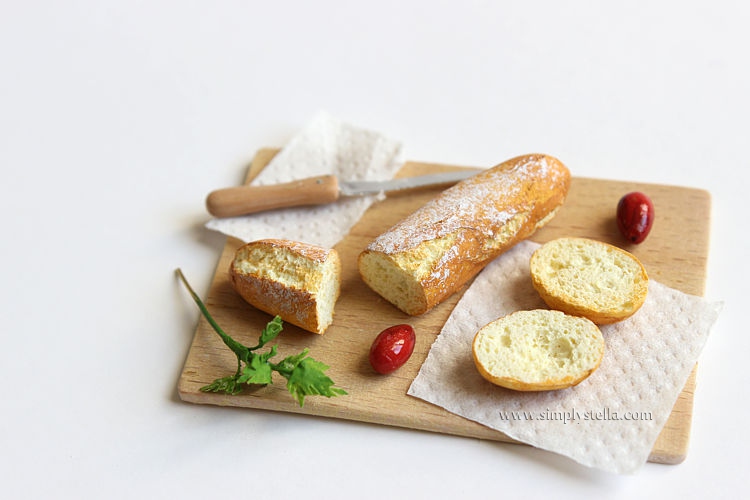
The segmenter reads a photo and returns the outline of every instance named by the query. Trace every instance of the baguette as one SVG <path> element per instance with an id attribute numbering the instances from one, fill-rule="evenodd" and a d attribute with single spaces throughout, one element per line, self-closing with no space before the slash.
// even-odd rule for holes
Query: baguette
<path id="1" fill-rule="evenodd" d="M 375 239 L 359 256 L 358 267 L 363 281 L 378 294 L 409 315 L 423 314 L 453 294 L 495 258 L 518 242 L 528 237 L 552 218 L 566 197 L 570 182 L 570 172 L 560 161 L 548 155 L 532 154 L 514 158 L 458 183 Z"/>
<path id="2" fill-rule="evenodd" d="M 287 240 L 269 239 L 251 242 L 237 249 L 228 274 L 233 287 L 246 302 L 267 313 L 279 316 L 285 321 L 317 334 L 323 334 L 333 320 L 334 307 L 340 292 L 341 266 L 339 255 L 335 250 Z"/>
<path id="3" fill-rule="evenodd" d="M 609 324 L 623 320 L 635 313 L 646 300 L 648 289 L 648 276 L 641 262 L 632 254 L 612 245 L 591 239 L 570 237 L 553 240 L 543 245 L 535 251 L 530 260 L 530 268 L 533 286 L 549 307 L 571 314 L 586 317 L 598 324 Z"/>
<path id="4" fill-rule="evenodd" d="M 481 328 L 476 334 L 472 343 L 472 356 L 477 369 L 482 377 L 495 385 L 519 391 L 536 391 L 564 389 L 576 385 L 592 374 L 599 366 L 603 357 L 605 344 L 600 330 L 594 323 L 585 318 L 568 315 L 559 311 L 538 309 L 529 311 L 517 311 L 494 321 Z"/>

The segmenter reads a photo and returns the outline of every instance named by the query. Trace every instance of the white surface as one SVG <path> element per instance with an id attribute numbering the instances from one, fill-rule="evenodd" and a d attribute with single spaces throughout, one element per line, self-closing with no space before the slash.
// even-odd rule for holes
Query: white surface
<path id="1" fill-rule="evenodd" d="M 369 499 L 386 490 L 401 496 L 516 495 L 563 498 L 607 494 L 607 498 L 722 495 L 746 486 L 749 334 L 744 312 L 748 298 L 746 200 L 750 72 L 747 61 L 749 7 L 744 2 L 391 2 L 23 2 L 2 1 L 0 21 L 0 161 L 3 174 L 2 316 L 4 329 L 0 373 L 4 394 L 0 408 L 0 489 L 7 498 L 219 498 L 244 491 L 335 498 L 354 493 Z M 708 189 L 714 197 L 707 297 L 727 302 L 700 360 L 691 448 L 687 460 L 677 467 L 649 464 L 634 477 L 600 473 L 532 448 L 323 419 L 184 404 L 174 390 L 199 313 L 173 278 L 174 267 L 181 266 L 199 293 L 206 293 L 224 238 L 205 230 L 204 196 L 212 189 L 238 183 L 257 148 L 282 145 L 320 109 L 403 141 L 407 159 L 479 166 L 489 166 L 516 154 L 539 150 L 560 157 L 576 175 L 684 185 Z"/>

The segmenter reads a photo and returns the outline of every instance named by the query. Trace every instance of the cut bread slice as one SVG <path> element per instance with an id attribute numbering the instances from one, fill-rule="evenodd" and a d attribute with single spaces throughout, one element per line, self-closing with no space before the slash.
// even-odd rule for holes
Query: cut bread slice
<path id="1" fill-rule="evenodd" d="M 340 293 L 341 265 L 339 254 L 335 250 L 288 240 L 268 239 L 248 243 L 237 250 L 229 270 L 230 280 L 234 288 L 245 301 L 264 312 L 279 316 L 285 321 L 315 333 L 323 334 L 333 321 L 334 307 Z"/>
<path id="2" fill-rule="evenodd" d="M 552 240 L 535 251 L 530 260 L 530 267 L 533 286 L 549 307 L 574 315 L 583 316 L 598 324 L 608 324 L 623 320 L 635 313 L 645 301 L 648 290 L 648 276 L 641 262 L 633 255 L 615 246 L 591 239 L 570 237 Z"/>
<path id="3" fill-rule="evenodd" d="M 539 391 L 563 389 L 576 385 L 585 379 L 599 367 L 604 353 L 604 340 L 598 327 L 586 318 L 568 315 L 560 311 L 538 309 L 527 311 L 517 311 L 487 324 L 476 333 L 472 345 L 472 353 L 475 365 L 483 378 L 498 386 L 520 391 Z"/>

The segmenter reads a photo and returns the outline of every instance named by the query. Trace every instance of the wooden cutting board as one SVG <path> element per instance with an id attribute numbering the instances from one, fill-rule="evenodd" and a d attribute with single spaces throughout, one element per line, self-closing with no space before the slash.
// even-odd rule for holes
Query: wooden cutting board
<path id="1" fill-rule="evenodd" d="M 374 204 L 336 247 L 343 262 L 342 294 L 336 306 L 334 322 L 323 336 L 315 335 L 288 324 L 278 339 L 279 359 L 308 347 L 311 356 L 331 366 L 327 373 L 348 395 L 334 398 L 308 397 L 301 409 L 286 390 L 281 377 L 273 384 L 232 396 L 201 392 L 199 388 L 219 377 L 232 374 L 236 368 L 236 357 L 221 341 L 204 318 L 200 319 L 178 383 L 178 394 L 187 402 L 288 412 L 374 423 L 498 441 L 514 442 L 503 434 L 406 394 L 432 344 L 466 287 L 430 312 L 418 317 L 407 316 L 375 294 L 360 280 L 356 266 L 357 256 L 375 237 L 437 195 L 440 190 L 428 190 L 390 195 L 384 200 Z M 704 295 L 709 236 L 710 198 L 709 192 L 690 188 L 574 177 L 567 200 L 554 219 L 530 239 L 540 243 L 562 236 L 582 236 L 609 242 L 627 249 L 639 257 L 653 279 L 689 294 Z M 270 316 L 246 304 L 232 289 L 227 277 L 227 271 L 235 251 L 242 243 L 230 236 L 222 253 L 208 295 L 204 299 L 210 312 L 227 333 L 246 345 L 253 345 Z M 652 451 L 650 462 L 679 464 L 686 456 L 690 434 L 696 373 L 694 369 Z M 393 374 L 386 376 L 375 374 L 367 360 L 370 345 L 377 334 L 387 327 L 399 323 L 412 323 L 418 336 L 414 353 L 407 364 Z M 634 190 L 644 191 L 653 199 L 656 212 L 655 224 L 647 240 L 639 246 L 628 245 L 618 233 L 614 216 L 617 203 L 621 195 Z M 454 166 L 408 162 L 397 175 L 410 176 L 461 168 Z M 248 183 L 273 157 L 278 150 L 264 149 L 258 152 L 249 169 Z"/>

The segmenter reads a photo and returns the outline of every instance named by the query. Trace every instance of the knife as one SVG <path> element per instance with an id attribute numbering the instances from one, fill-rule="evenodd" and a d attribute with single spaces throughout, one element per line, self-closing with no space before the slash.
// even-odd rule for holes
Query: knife
<path id="1" fill-rule="evenodd" d="M 322 175 L 280 184 L 258 186 L 248 185 L 214 190 L 207 196 L 206 205 L 208 212 L 217 217 L 229 217 L 254 213 L 281 208 L 325 204 L 335 202 L 341 197 L 355 197 L 423 187 L 436 187 L 450 185 L 479 173 L 483 169 L 463 169 L 459 170 L 413 177 L 400 178 L 384 181 L 341 181 L 334 175 Z"/>

